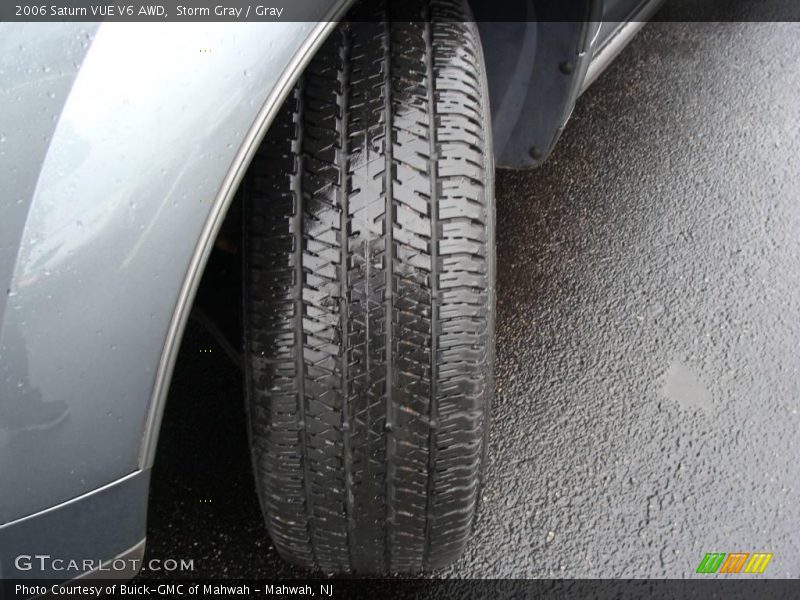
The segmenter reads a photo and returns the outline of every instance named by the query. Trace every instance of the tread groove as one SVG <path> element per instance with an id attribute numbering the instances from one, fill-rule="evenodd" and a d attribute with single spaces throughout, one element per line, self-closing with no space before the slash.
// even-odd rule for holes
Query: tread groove
<path id="1" fill-rule="evenodd" d="M 317 561 L 314 537 L 313 501 L 309 476 L 306 419 L 305 379 L 303 305 L 303 285 L 304 279 L 302 258 L 303 250 L 303 146 L 305 129 L 303 125 L 304 109 L 304 78 L 300 77 L 297 87 L 296 127 L 297 131 L 292 150 L 297 158 L 297 172 L 290 177 L 292 191 L 296 200 L 293 228 L 294 238 L 295 272 L 295 336 L 296 374 L 299 414 L 299 432 L 303 473 L 303 483 L 308 534 L 311 541 L 312 560 Z"/>
<path id="2" fill-rule="evenodd" d="M 345 517 L 347 524 L 347 546 L 349 569 L 355 563 L 352 556 L 354 531 L 352 492 L 352 460 L 350 444 L 350 428 L 348 370 L 348 355 L 346 344 L 349 317 L 348 302 L 348 249 L 349 211 L 347 175 L 348 143 L 348 106 L 349 96 L 348 92 L 350 69 L 349 63 L 350 43 L 349 31 L 344 31 L 341 53 L 342 66 L 339 79 L 341 104 L 340 108 L 339 163 L 340 185 L 338 189 L 341 210 L 340 229 L 341 246 L 340 283 L 340 307 L 343 351 L 341 383 L 342 389 L 342 432 L 345 508 Z"/>
<path id="3" fill-rule="evenodd" d="M 385 525 L 385 564 L 389 571 L 393 571 L 392 566 L 394 538 L 394 502 L 395 494 L 394 471 L 396 467 L 393 463 L 395 454 L 393 390 L 394 386 L 392 367 L 394 353 L 393 348 L 393 262 L 393 165 L 392 132 L 392 100 L 391 85 L 386 85 L 384 112 L 385 125 L 384 154 L 385 158 L 384 179 L 385 198 L 384 229 L 386 239 L 385 254 L 385 272 L 386 280 L 384 292 L 385 296 L 385 349 L 386 357 L 385 392 L 386 396 L 385 421 L 386 440 L 385 501 L 386 516 Z M 385 44 L 384 53 L 385 77 L 387 81 L 391 81 L 392 73 L 391 63 L 392 43 L 391 21 L 387 19 L 385 23 Z M 384 10 L 388 10 L 389 0 L 385 0 Z"/>
<path id="4" fill-rule="evenodd" d="M 425 26 L 426 62 L 426 71 L 428 98 L 428 112 L 429 116 L 428 131 L 430 150 L 430 224 L 431 238 L 430 244 L 431 260 L 431 335 L 430 366 L 430 391 L 428 456 L 425 538 L 422 561 L 423 568 L 428 565 L 430 553 L 431 528 L 434 517 L 435 471 L 437 454 L 436 449 L 436 432 L 438 412 L 437 365 L 437 341 L 439 292 L 438 291 L 438 211 L 437 162 L 438 152 L 436 134 L 435 95 L 435 81 L 433 67 L 433 23 L 432 15 L 428 13 Z"/>

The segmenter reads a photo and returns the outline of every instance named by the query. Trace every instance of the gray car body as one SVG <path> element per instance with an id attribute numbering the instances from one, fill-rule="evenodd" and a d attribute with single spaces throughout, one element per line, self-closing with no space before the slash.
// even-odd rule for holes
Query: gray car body
<path id="1" fill-rule="evenodd" d="M 0 577 L 73 578 L 114 557 L 141 558 L 144 546 L 149 478 L 170 377 L 191 305 L 213 242 L 251 156 L 291 85 L 344 10 L 346 2 L 308 3 L 320 21 L 285 23 L 103 23 L 0 24 L 0 274 L 0 402 L 6 414 L 60 402 L 66 416 L 52 427 L 16 429 L 0 422 Z M 38 555 L 76 560 L 75 569 L 47 562 L 28 569 L 17 557 Z M 581 90 L 589 65 L 585 67 L 570 89 Z M 560 109 L 567 117 L 578 91 Z"/>

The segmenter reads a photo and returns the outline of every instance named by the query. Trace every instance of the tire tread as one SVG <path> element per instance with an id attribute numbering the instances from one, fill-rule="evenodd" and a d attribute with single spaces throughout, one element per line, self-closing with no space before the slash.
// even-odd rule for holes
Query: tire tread
<path id="1" fill-rule="evenodd" d="M 284 106 L 258 152 L 248 178 L 245 217 L 245 336 L 247 347 L 248 409 L 255 476 L 268 529 L 277 550 L 291 562 L 322 571 L 372 573 L 416 572 L 445 565 L 460 556 L 471 532 L 479 497 L 492 389 L 494 270 L 492 181 L 485 86 L 477 31 L 462 0 L 410 0 L 420 19 L 394 23 L 389 2 L 357 5 L 358 17 L 338 27 L 322 46 Z"/>

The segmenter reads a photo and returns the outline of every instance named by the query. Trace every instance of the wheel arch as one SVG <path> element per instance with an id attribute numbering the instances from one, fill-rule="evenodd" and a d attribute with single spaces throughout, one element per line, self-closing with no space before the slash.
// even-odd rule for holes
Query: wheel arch
<path id="1" fill-rule="evenodd" d="M 292 58 L 285 67 L 243 138 L 240 146 L 217 192 L 191 257 L 170 322 L 159 361 L 139 453 L 139 466 L 144 469 L 153 465 L 167 395 L 184 330 L 215 240 L 246 171 L 261 141 L 286 97 L 319 47 L 342 18 L 354 0 L 329 0 L 325 18 L 316 23 Z"/>

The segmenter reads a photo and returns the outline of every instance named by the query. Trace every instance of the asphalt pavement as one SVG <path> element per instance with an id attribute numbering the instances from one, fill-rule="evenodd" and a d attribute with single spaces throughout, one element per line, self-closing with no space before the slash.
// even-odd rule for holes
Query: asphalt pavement
<path id="1" fill-rule="evenodd" d="M 800 23 L 650 23 L 581 99 L 551 159 L 537 171 L 499 171 L 497 178 L 498 268 L 497 375 L 487 479 L 474 538 L 462 560 L 435 577 L 690 577 L 706 552 L 771 552 L 774 556 L 764 576 L 800 578 L 800 69 Z M 306 574 L 280 561 L 262 524 L 250 472 L 244 425 L 241 375 L 203 328 L 191 324 L 178 361 L 154 473 L 148 534 L 148 557 L 194 557 L 196 577 L 301 577 Z"/>

